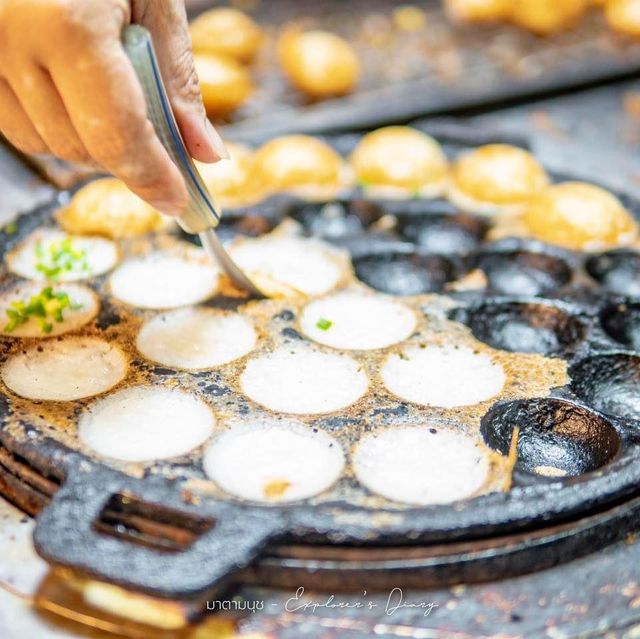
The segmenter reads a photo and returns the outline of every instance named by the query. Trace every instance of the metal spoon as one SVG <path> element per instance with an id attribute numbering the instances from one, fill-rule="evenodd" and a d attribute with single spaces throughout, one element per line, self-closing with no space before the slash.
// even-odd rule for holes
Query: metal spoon
<path id="1" fill-rule="evenodd" d="M 213 260 L 219 264 L 236 285 L 250 293 L 252 297 L 260 299 L 266 297 L 233 261 L 220 242 L 214 230 L 219 223 L 220 213 L 218 208 L 203 182 L 184 143 L 171 108 L 161 76 L 150 33 L 142 26 L 132 25 L 125 28 L 123 34 L 123 46 L 135 70 L 144 92 L 149 117 L 161 142 L 180 171 L 185 181 L 190 199 L 187 210 L 178 218 L 178 223 L 188 233 L 199 234 L 203 246 Z"/>

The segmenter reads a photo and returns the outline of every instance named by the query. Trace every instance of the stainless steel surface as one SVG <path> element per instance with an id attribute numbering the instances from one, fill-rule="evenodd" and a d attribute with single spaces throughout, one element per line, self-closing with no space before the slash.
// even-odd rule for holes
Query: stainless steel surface
<path id="1" fill-rule="evenodd" d="M 261 299 L 265 296 L 251 281 L 233 261 L 225 250 L 215 232 L 211 227 L 199 233 L 202 244 L 209 254 L 214 256 L 234 282 L 249 292 L 254 298 Z"/>
<path id="2" fill-rule="evenodd" d="M 213 260 L 217 262 L 237 286 L 248 291 L 251 295 L 263 298 L 264 296 L 250 281 L 233 261 L 217 238 L 214 230 L 220 220 L 220 212 L 202 180 L 181 136 L 161 77 L 150 34 L 144 27 L 133 25 L 126 28 L 123 35 L 124 47 L 135 70 L 144 92 L 149 117 L 161 142 L 180 171 L 186 184 L 190 200 L 187 210 L 178 218 L 178 223 L 187 233 L 200 234 L 205 249 Z"/>

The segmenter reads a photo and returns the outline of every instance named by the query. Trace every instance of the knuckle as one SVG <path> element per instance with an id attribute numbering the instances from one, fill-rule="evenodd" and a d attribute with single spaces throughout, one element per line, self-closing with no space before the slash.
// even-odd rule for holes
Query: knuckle
<path id="1" fill-rule="evenodd" d="M 84 41 L 97 38 L 106 33 L 112 34 L 114 28 L 120 27 L 128 14 L 128 4 L 123 0 L 110 0 L 106 2 L 98 0 L 81 1 L 75 0 L 53 0 L 54 8 L 58 24 L 66 35 L 71 41 Z"/>
<path id="2" fill-rule="evenodd" d="M 186 49 L 173 59 L 172 64 L 172 76 L 174 79 L 174 87 L 178 94 L 184 99 L 190 101 L 200 101 L 200 87 L 191 52 Z"/>

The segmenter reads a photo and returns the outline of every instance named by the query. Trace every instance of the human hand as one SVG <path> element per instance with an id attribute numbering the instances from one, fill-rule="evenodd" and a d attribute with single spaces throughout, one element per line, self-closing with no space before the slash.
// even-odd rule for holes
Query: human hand
<path id="1" fill-rule="evenodd" d="M 12 144 L 25 153 L 49 153 L 70 161 L 96 164 L 123 180 L 131 190 L 165 213 L 176 214 L 187 205 L 188 196 L 182 177 L 158 139 L 147 116 L 143 94 L 134 71 L 121 46 L 121 30 L 130 22 L 144 25 L 151 33 L 165 83 L 176 118 L 187 147 L 194 158 L 204 162 L 214 162 L 227 156 L 224 144 L 205 116 L 192 57 L 183 0 L 15 0 L 0 0 L 0 130 Z"/>

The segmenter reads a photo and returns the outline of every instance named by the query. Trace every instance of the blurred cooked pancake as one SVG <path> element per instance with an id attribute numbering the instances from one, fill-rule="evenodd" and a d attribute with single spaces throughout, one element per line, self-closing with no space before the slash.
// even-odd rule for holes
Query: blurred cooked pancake
<path id="1" fill-rule="evenodd" d="M 547 186 L 548 178 L 543 168 L 530 153 L 520 148 L 503 144 L 493 144 L 480 147 L 461 156 L 453 165 L 449 195 L 450 200 L 463 210 L 485 214 L 508 213 L 519 212 L 528 199 Z"/>
<path id="2" fill-rule="evenodd" d="M 589 4 L 588 0 L 513 0 L 513 6 L 511 18 L 516 25 L 543 36 L 562 31 L 572 27 L 586 10 Z"/>
<path id="3" fill-rule="evenodd" d="M 286 502 L 312 497 L 331 487 L 339 478 L 344 465 L 344 455 L 340 446 L 333 438 L 323 432 L 293 421 L 266 418 L 259 421 L 252 421 L 232 424 L 231 428 L 216 438 L 205 453 L 203 463 L 206 474 L 225 491 L 242 499 L 264 502 Z"/>
<path id="4" fill-rule="evenodd" d="M 81 415 L 78 425 L 79 438 L 84 445 L 100 455 L 124 461 L 135 462 L 176 457 L 187 453 L 199 446 L 209 437 L 215 424 L 215 417 L 207 404 L 198 398 L 180 390 L 148 386 L 134 386 L 117 392 L 95 402 Z"/>
<path id="5" fill-rule="evenodd" d="M 608 0 L 605 4 L 605 14 L 607 22 L 611 28 L 619 32 L 632 36 L 640 36 L 640 0 Z"/>
<path id="6" fill-rule="evenodd" d="M 69 401 L 85 398 L 105 392 L 122 380 L 126 374 L 128 365 L 127 358 L 119 347 L 99 338 L 87 337 L 68 337 L 47 341 L 9 357 L 2 369 L 2 380 L 16 394 L 29 399 L 57 401 Z"/>
<path id="7" fill-rule="evenodd" d="M 196 53 L 225 55 L 236 59 L 241 62 L 248 62 L 254 57 L 262 41 L 262 32 L 259 26 L 246 14 L 241 11 L 228 7 L 219 7 L 203 12 L 190 24 L 190 31 L 193 49 Z"/>
<path id="8" fill-rule="evenodd" d="M 304 135 L 292 135 L 275 138 L 259 148 L 255 155 L 255 178 L 270 192 L 289 192 L 311 199 L 321 199 L 335 197 L 344 185 L 344 167 L 342 158 L 327 144 L 313 137 Z"/>
<path id="9" fill-rule="evenodd" d="M 304 346 L 283 346 L 270 353 L 249 360 L 240 378 L 240 389 L 252 400 L 273 411 L 295 414 L 315 414 L 328 413 L 347 407 L 359 399 L 367 390 L 368 380 L 358 361 L 346 356 L 320 352 Z"/>
<path id="10" fill-rule="evenodd" d="M 359 183 L 370 195 L 384 197 L 435 197 L 441 195 L 446 189 L 448 173 L 448 162 L 438 142 L 429 136 L 413 128 L 401 126 L 390 126 L 371 132 L 363 137 L 351 155 L 350 162 Z"/>
<path id="11" fill-rule="evenodd" d="M 299 90 L 314 98 L 321 98 L 344 95 L 352 91 L 358 83 L 360 72 L 360 64 L 355 51 L 347 41 L 333 33 L 317 30 L 301 32 L 293 28 L 285 30 L 278 43 L 278 52 L 281 65 L 290 82 Z"/>
<path id="12" fill-rule="evenodd" d="M 481 23 L 502 21 L 508 18 L 511 12 L 513 0 L 445 0 L 445 8 L 448 14 L 452 19 L 463 22 L 476 22 Z"/>
<path id="13" fill-rule="evenodd" d="M 232 143 L 225 143 L 231 158 L 211 164 L 197 163 L 197 167 L 207 188 L 212 194 L 220 206 L 233 208 L 253 204 L 259 201 L 264 196 L 264 188 L 260 183 L 255 174 L 254 167 L 255 163 L 253 150 L 246 146 Z"/>
<path id="14" fill-rule="evenodd" d="M 159 212 L 130 191 L 123 182 L 114 178 L 102 178 L 88 184 L 77 191 L 68 204 L 56 214 L 56 219 L 66 232 L 89 235 L 103 235 L 110 238 L 122 238 L 140 235 L 166 227 L 171 221 L 167 218 L 163 218 Z"/>
<path id="15" fill-rule="evenodd" d="M 624 207 L 618 198 L 601 188 L 587 183 L 577 182 L 566 182 L 551 186 L 532 199 L 524 211 L 523 221 L 529 234 L 541 240 L 571 249 L 584 250 L 599 250 L 628 244 L 636 238 L 638 233 L 638 226 L 632 216 Z"/>
<path id="16" fill-rule="evenodd" d="M 208 115 L 212 117 L 227 116 L 241 106 L 253 91 L 253 86 L 249 72 L 235 60 L 226 56 L 197 54 L 193 57 L 199 81 L 203 102 Z"/>

